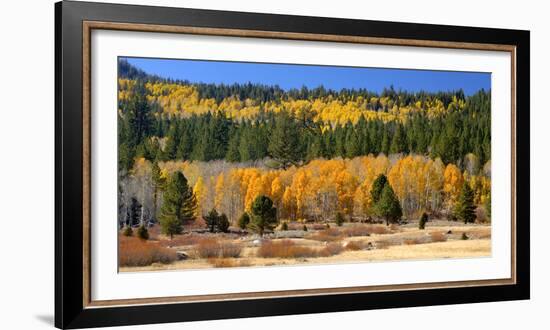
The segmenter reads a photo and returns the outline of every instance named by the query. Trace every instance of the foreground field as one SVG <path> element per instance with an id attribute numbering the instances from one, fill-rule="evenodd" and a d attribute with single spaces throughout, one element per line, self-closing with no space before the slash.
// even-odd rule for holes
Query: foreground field
<path id="1" fill-rule="evenodd" d="M 346 224 L 341 227 L 328 228 L 323 225 L 310 225 L 305 232 L 302 225 L 295 224 L 285 231 L 277 231 L 261 239 L 256 236 L 239 233 L 221 234 L 213 234 L 193 232 L 178 236 L 171 240 L 156 233 L 153 227 L 151 241 L 141 242 L 136 238 L 121 237 L 119 255 L 121 263 L 120 272 L 196 269 L 219 267 L 245 267 L 308 264 L 329 264 L 421 259 L 465 258 L 491 256 L 491 225 L 475 224 L 464 225 L 456 222 L 440 221 L 431 221 L 425 230 L 419 230 L 417 224 L 411 223 L 407 225 L 386 227 L 382 225 L 358 224 Z M 151 255 L 152 263 L 144 255 Z"/>

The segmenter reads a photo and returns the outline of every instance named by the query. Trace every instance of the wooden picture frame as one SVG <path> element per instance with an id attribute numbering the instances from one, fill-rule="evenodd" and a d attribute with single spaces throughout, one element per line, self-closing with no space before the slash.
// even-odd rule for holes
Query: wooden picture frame
<path id="1" fill-rule="evenodd" d="M 530 279 L 529 258 L 529 171 L 530 43 L 528 31 L 341 19 L 154 7 L 63 1 L 55 5 L 56 126 L 55 253 L 56 257 L 55 326 L 61 328 L 72 328 L 139 324 L 343 311 L 525 299 L 529 298 Z M 511 278 L 502 279 L 334 288 L 191 296 L 93 301 L 91 297 L 91 148 L 91 30 L 109 30 L 295 40 L 479 50 L 510 52 L 512 60 L 512 120 L 510 127 L 512 134 L 512 204 Z"/>

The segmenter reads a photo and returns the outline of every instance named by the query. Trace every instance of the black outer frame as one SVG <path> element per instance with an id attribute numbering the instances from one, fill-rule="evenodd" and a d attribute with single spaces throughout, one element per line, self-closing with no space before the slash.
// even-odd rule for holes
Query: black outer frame
<path id="1" fill-rule="evenodd" d="M 59 328 L 75 328 L 205 320 L 389 308 L 530 299 L 530 142 L 529 129 L 530 107 L 530 31 L 403 23 L 281 15 L 128 5 L 63 1 L 55 4 L 55 236 L 55 326 Z M 516 46 L 516 242 L 516 284 L 454 288 L 339 294 L 210 302 L 198 302 L 117 307 L 83 308 L 83 226 L 82 221 L 83 201 L 83 148 L 82 99 L 83 95 L 82 68 L 82 24 L 84 20 L 254 30 L 425 40 L 512 45 Z"/>

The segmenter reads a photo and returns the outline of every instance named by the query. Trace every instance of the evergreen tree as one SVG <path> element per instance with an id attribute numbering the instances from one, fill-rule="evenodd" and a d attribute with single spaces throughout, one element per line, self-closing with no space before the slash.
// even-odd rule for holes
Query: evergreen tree
<path id="1" fill-rule="evenodd" d="M 207 215 L 203 216 L 207 227 L 210 232 L 213 233 L 217 231 L 223 232 L 227 232 L 229 228 L 230 224 L 228 218 L 224 213 L 220 214 L 213 208 Z"/>
<path id="2" fill-rule="evenodd" d="M 244 229 L 247 227 L 250 222 L 250 217 L 248 213 L 246 212 L 245 212 L 239 217 L 238 222 L 238 224 L 239 228 Z"/>
<path id="3" fill-rule="evenodd" d="M 286 221 L 282 223 L 281 227 L 281 231 L 287 231 L 288 229 L 288 225 Z"/>
<path id="4" fill-rule="evenodd" d="M 128 210 L 127 225 L 131 227 L 140 224 L 142 208 L 142 206 L 135 197 L 132 197 L 130 203 L 129 209 Z"/>
<path id="5" fill-rule="evenodd" d="M 424 212 L 421 217 L 419 221 L 419 229 L 423 230 L 424 228 L 425 230 L 425 226 L 428 221 L 428 215 Z"/>
<path id="6" fill-rule="evenodd" d="M 126 226 L 124 229 L 123 234 L 124 236 L 129 237 L 133 236 L 133 231 L 131 227 L 130 226 Z"/>
<path id="7" fill-rule="evenodd" d="M 388 155 L 389 151 L 390 144 L 389 139 L 390 139 L 389 136 L 388 127 L 387 125 L 383 132 L 383 135 L 381 143 L 380 152 L 385 154 Z"/>
<path id="8" fill-rule="evenodd" d="M 388 180 L 386 176 L 384 174 L 380 174 L 375 180 L 372 185 L 371 191 L 370 191 L 372 202 L 375 205 L 379 200 L 381 196 L 383 190 L 386 184 L 388 184 Z"/>
<path id="9" fill-rule="evenodd" d="M 151 177 L 153 185 L 153 218 L 155 221 L 157 216 L 158 200 L 159 192 L 164 189 L 166 182 L 165 177 L 164 179 L 161 175 L 161 171 L 157 161 L 155 160 L 152 165 L 151 172 Z"/>
<path id="10" fill-rule="evenodd" d="M 214 233 L 216 230 L 218 224 L 218 220 L 219 216 L 218 212 L 213 208 L 214 209 L 210 210 L 208 214 L 203 216 L 204 219 L 209 232 Z"/>
<path id="11" fill-rule="evenodd" d="M 344 218 L 342 214 L 339 212 L 337 212 L 336 215 L 335 219 L 336 225 L 340 227 L 341 226 L 342 226 L 344 222 Z"/>
<path id="12" fill-rule="evenodd" d="M 230 162 L 238 162 L 242 159 L 241 158 L 239 151 L 240 140 L 240 136 L 237 130 L 230 138 L 228 143 L 227 152 L 225 156 L 225 159 Z"/>
<path id="13" fill-rule="evenodd" d="M 385 185 L 383 189 L 379 200 L 376 205 L 376 212 L 378 216 L 385 218 L 386 222 L 386 225 L 397 222 L 402 216 L 402 210 L 399 202 L 391 186 L 388 181 Z"/>
<path id="14" fill-rule="evenodd" d="M 346 157 L 351 159 L 360 155 L 361 155 L 362 150 L 362 146 L 360 145 L 359 138 L 353 127 L 349 127 L 346 137 L 345 149 L 346 151 Z"/>
<path id="15" fill-rule="evenodd" d="M 463 223 L 473 223 L 476 218 L 474 200 L 474 194 L 470 186 L 467 182 L 464 182 L 462 189 L 455 207 L 455 216 L 460 220 L 465 222 Z"/>
<path id="16" fill-rule="evenodd" d="M 276 118 L 275 127 L 270 137 L 268 151 L 271 157 L 280 164 L 283 169 L 285 169 L 292 165 L 298 165 L 301 159 L 300 137 L 301 131 L 291 116 L 285 112 Z"/>
<path id="17" fill-rule="evenodd" d="M 176 159 L 187 160 L 191 159 L 191 155 L 193 148 L 194 142 L 192 129 L 191 129 L 190 125 L 184 125 L 181 130 L 181 136 L 180 136 L 176 150 Z"/>
<path id="18" fill-rule="evenodd" d="M 229 231 L 230 223 L 225 213 L 223 213 L 219 216 L 218 221 L 218 230 L 224 233 L 226 233 Z"/>
<path id="19" fill-rule="evenodd" d="M 164 200 L 161 209 L 161 213 L 159 218 L 162 232 L 167 235 L 173 238 L 173 235 L 181 233 L 183 224 L 195 219 L 195 211 L 197 207 L 197 203 L 196 198 L 183 173 L 177 170 L 171 177 L 167 185 L 164 195 Z"/>
<path id="20" fill-rule="evenodd" d="M 397 124 L 395 133 L 393 136 L 391 144 L 389 149 L 389 153 L 392 154 L 403 153 L 407 153 L 408 149 L 406 139 L 405 132 L 404 132 L 401 124 Z"/>
<path id="21" fill-rule="evenodd" d="M 276 209 L 273 205 L 272 200 L 268 197 L 263 195 L 259 195 L 253 202 L 251 208 L 251 217 L 249 225 L 250 228 L 261 236 L 263 236 L 265 230 L 272 230 L 275 226 L 277 222 Z"/>
<path id="22" fill-rule="evenodd" d="M 145 240 L 148 240 L 149 238 L 149 234 L 147 229 L 145 225 L 143 224 L 141 225 L 140 225 L 137 231 L 137 234 L 138 238 Z"/>

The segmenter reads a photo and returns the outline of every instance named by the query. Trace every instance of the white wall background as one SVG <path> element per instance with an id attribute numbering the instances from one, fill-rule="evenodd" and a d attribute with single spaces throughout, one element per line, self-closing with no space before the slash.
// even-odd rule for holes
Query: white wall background
<path id="1" fill-rule="evenodd" d="M 215 0 L 188 1 L 152 0 L 135 0 L 118 2 L 227 10 L 381 20 L 523 29 L 531 29 L 531 107 L 532 241 L 532 297 L 531 301 L 444 306 L 263 318 L 142 326 L 146 329 L 297 329 L 301 328 L 316 329 L 360 328 L 407 329 L 544 329 L 548 327 L 547 311 L 550 304 L 550 270 L 548 238 L 550 234 L 545 188 L 549 185 L 547 144 L 549 139 L 550 103 L 547 97 L 549 87 L 550 67 L 548 63 L 550 26 L 544 1 L 496 1 L 462 0 L 453 2 L 400 0 L 367 2 L 363 1 L 279 0 L 275 1 Z M 54 235 L 54 30 L 53 0 L 48 0 L 2 1 L 0 13 L 0 155 L 0 327 L 4 329 L 45 329 L 53 327 Z"/>

